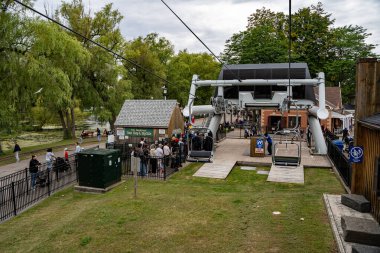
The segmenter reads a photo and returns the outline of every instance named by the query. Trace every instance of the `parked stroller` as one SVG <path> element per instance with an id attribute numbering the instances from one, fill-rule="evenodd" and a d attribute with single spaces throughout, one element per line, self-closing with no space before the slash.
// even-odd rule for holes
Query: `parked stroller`
<path id="1" fill-rule="evenodd" d="M 55 161 L 53 166 L 53 170 L 56 171 L 58 170 L 59 172 L 63 172 L 68 170 L 71 169 L 69 162 L 64 159 L 65 158 L 57 157 Z"/>
<path id="2" fill-rule="evenodd" d="M 47 171 L 45 170 L 46 171 L 42 171 L 38 172 L 38 174 L 36 180 L 36 185 L 40 186 L 38 187 L 43 187 L 47 185 Z"/>

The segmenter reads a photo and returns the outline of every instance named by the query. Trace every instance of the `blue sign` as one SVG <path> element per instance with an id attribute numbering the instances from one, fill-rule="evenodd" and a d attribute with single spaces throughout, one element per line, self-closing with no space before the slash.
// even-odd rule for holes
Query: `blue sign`
<path id="1" fill-rule="evenodd" d="M 262 139 L 256 139 L 256 144 L 255 153 L 264 153 L 264 140 Z"/>
<path id="2" fill-rule="evenodd" d="M 362 146 L 352 146 L 349 151 L 349 158 L 350 162 L 355 163 L 362 163 L 363 161 L 363 157 L 364 153 L 363 148 Z"/>

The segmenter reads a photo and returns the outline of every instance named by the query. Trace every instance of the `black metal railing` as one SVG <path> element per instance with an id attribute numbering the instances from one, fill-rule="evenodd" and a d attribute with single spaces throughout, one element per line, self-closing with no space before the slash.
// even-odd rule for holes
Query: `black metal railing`
<path id="1" fill-rule="evenodd" d="M 326 142 L 328 151 L 328 155 L 331 160 L 334 164 L 338 171 L 343 181 L 346 185 L 346 186 L 351 187 L 352 166 L 348 158 L 343 153 L 332 141 L 329 137 L 326 137 Z"/>
<path id="2" fill-rule="evenodd" d="M 27 169 L 11 174 L 0 179 L 1 183 L 0 190 L 0 221 L 3 221 L 16 215 L 28 207 L 41 200 L 47 197 L 66 186 L 71 184 L 77 180 L 77 169 L 75 156 L 70 156 L 68 161 L 57 159 L 52 168 L 48 170 L 46 162 L 39 166 L 39 171 L 36 173 L 30 173 Z"/>
<path id="3" fill-rule="evenodd" d="M 133 154 L 135 148 L 137 144 L 126 143 L 122 143 L 118 144 L 116 143 L 107 145 L 107 148 L 111 148 L 120 150 L 121 154 L 122 168 L 122 175 L 129 177 L 133 177 L 136 171 L 138 178 L 147 178 L 165 180 L 169 176 L 178 170 L 183 165 L 181 164 L 185 161 L 187 148 L 185 144 L 181 147 L 176 147 L 172 148 L 172 154 L 168 156 L 162 157 L 153 156 L 135 157 Z"/>

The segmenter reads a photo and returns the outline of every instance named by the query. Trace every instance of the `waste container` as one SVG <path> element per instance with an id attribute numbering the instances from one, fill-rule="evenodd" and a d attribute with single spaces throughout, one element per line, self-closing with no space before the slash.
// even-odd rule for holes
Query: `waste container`
<path id="1" fill-rule="evenodd" d="M 121 181 L 121 156 L 119 150 L 111 149 L 101 149 L 97 148 L 95 149 L 89 149 L 78 153 L 78 176 L 79 186 L 91 187 L 96 188 L 102 188 L 104 189 L 116 183 Z"/>
<path id="2" fill-rule="evenodd" d="M 343 141 L 339 140 L 333 140 L 332 143 L 336 146 L 337 146 L 340 151 L 343 152 L 344 145 Z"/>
<path id="3" fill-rule="evenodd" d="M 250 144 L 250 156 L 253 157 L 264 157 L 265 155 L 265 141 L 263 137 L 251 137 Z"/>

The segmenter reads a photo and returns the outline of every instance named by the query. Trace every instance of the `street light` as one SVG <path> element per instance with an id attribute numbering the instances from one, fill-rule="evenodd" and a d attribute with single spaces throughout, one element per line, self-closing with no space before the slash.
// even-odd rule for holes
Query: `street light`
<path id="1" fill-rule="evenodd" d="M 166 100 L 167 93 L 167 89 L 165 85 L 160 88 L 164 91 L 163 92 L 164 100 Z"/>

